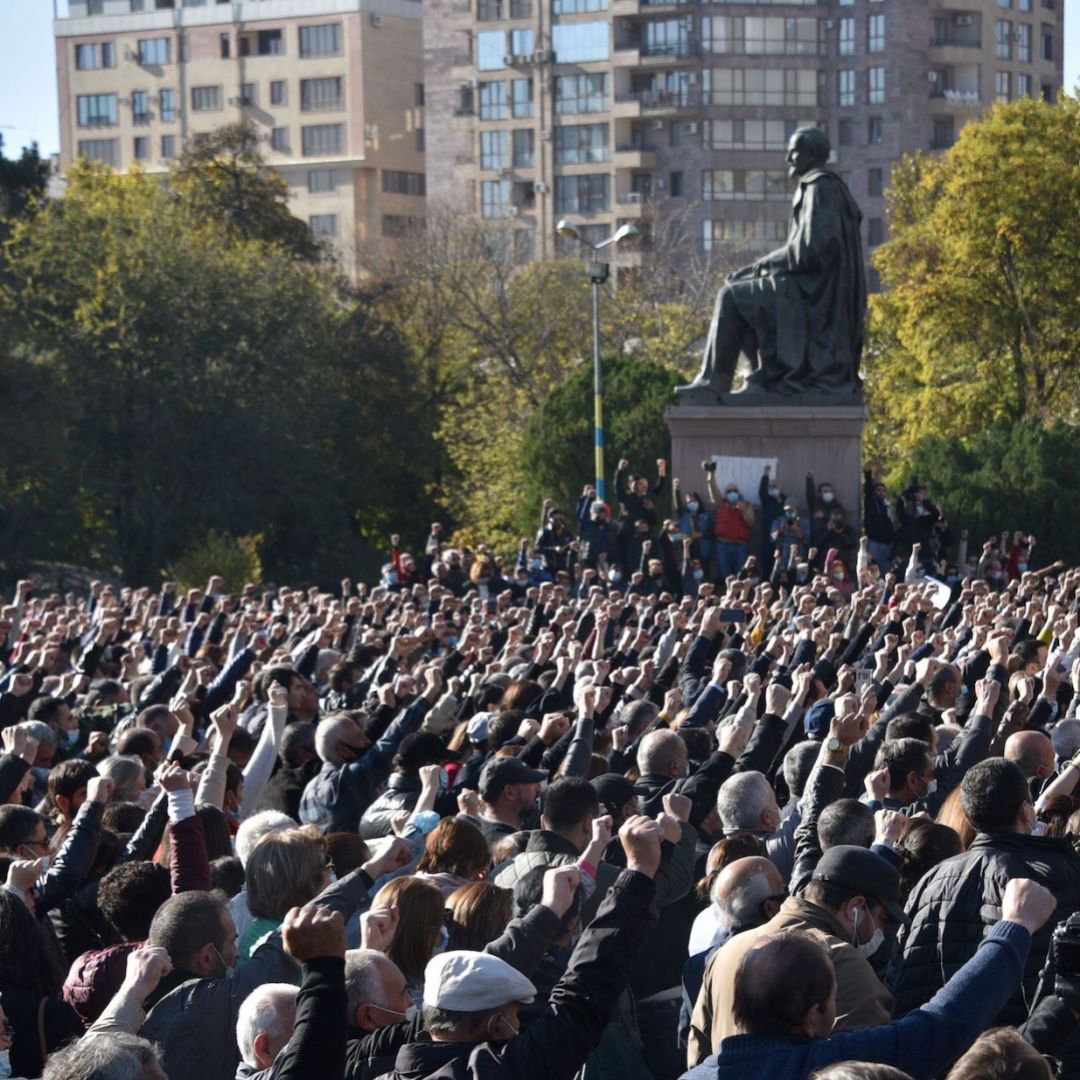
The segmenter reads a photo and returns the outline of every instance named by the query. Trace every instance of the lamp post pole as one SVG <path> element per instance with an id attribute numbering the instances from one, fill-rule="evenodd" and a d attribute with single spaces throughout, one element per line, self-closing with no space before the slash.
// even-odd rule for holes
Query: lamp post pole
<path id="1" fill-rule="evenodd" d="M 603 393 L 600 323 L 600 289 L 609 278 L 609 265 L 598 258 L 601 248 L 616 244 L 626 237 L 639 235 L 639 230 L 631 223 L 624 224 L 610 237 L 595 246 L 581 236 L 576 227 L 561 219 L 557 224 L 556 231 L 559 235 L 576 240 L 591 250 L 592 256 L 588 268 L 589 277 L 592 287 L 593 354 L 594 378 L 594 430 L 595 486 L 598 500 L 604 501 L 606 497 L 604 454 Z"/>

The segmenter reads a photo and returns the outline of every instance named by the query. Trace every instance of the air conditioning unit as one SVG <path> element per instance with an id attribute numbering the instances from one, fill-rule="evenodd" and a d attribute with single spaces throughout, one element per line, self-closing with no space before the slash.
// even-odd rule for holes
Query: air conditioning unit
<path id="1" fill-rule="evenodd" d="M 519 213 L 519 208 L 516 206 L 510 206 L 507 211 L 507 217 L 517 217 Z"/>
<path id="2" fill-rule="evenodd" d="M 496 173 L 500 178 L 505 178 L 510 176 L 512 170 L 508 167 L 504 167 L 497 170 Z"/>
<path id="3" fill-rule="evenodd" d="M 541 132 L 541 141 L 550 141 L 552 137 L 552 133 L 550 129 L 543 129 Z"/>
<path id="4" fill-rule="evenodd" d="M 508 67 L 513 66 L 515 59 L 513 55 L 507 54 L 503 56 L 503 66 Z"/>
<path id="5" fill-rule="evenodd" d="M 954 25 L 967 27 L 968 26 L 974 26 L 974 15 L 970 14 L 959 14 L 954 17 Z"/>
<path id="6" fill-rule="evenodd" d="M 826 30 L 831 30 L 835 28 L 835 19 L 827 19 L 823 22 Z"/>
<path id="7" fill-rule="evenodd" d="M 474 90 L 478 88 L 479 84 L 479 80 L 476 78 L 471 78 L 467 80 L 467 84 L 468 88 Z"/>
<path id="8" fill-rule="evenodd" d="M 657 179 L 655 182 L 655 188 L 662 190 L 666 188 L 666 181 L 662 179 Z"/>
<path id="9" fill-rule="evenodd" d="M 685 126 L 685 134 L 694 135 L 698 134 L 699 127 L 697 122 L 688 122 Z"/>
<path id="10" fill-rule="evenodd" d="M 540 64 L 555 60 L 554 59 L 553 54 L 547 50 L 539 50 L 532 55 L 535 63 Z"/>
<path id="11" fill-rule="evenodd" d="M 546 183 L 537 180 L 533 185 L 533 189 L 536 194 L 544 195 L 548 193 L 550 189 Z"/>
<path id="12" fill-rule="evenodd" d="M 665 125 L 664 120 L 653 120 L 653 128 L 657 130 L 663 130 Z"/>
<path id="13" fill-rule="evenodd" d="M 383 16 L 380 14 L 372 13 L 370 17 L 370 22 L 372 26 L 378 28 L 383 25 Z"/>
<path id="14" fill-rule="evenodd" d="M 119 97 L 118 100 L 118 105 L 122 107 L 127 107 L 130 103 L 130 98 L 124 97 Z"/>

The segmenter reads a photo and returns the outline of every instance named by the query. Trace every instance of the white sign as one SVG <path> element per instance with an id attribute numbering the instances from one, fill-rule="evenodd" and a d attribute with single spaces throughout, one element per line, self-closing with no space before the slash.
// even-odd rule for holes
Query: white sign
<path id="1" fill-rule="evenodd" d="M 770 475 L 775 478 L 778 470 L 778 458 L 737 457 L 714 455 L 711 460 L 716 463 L 715 483 L 718 491 L 722 496 L 725 486 L 736 482 L 743 497 L 754 504 L 759 504 L 759 487 L 765 465 L 770 466 Z"/>

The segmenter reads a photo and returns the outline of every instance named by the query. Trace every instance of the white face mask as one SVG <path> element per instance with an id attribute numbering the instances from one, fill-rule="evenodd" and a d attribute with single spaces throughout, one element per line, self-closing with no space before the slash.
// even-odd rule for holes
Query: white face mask
<path id="1" fill-rule="evenodd" d="M 0 1051 L 0 1080 L 5 1080 L 12 1076 L 12 1068 L 10 1060 L 10 1050 Z"/>
<path id="2" fill-rule="evenodd" d="M 383 1006 L 373 1006 L 383 1012 L 398 1017 L 404 1022 L 410 1021 L 414 1018 L 418 1011 L 418 1007 L 414 1004 L 408 1007 L 404 1012 L 387 1008 Z"/>
<path id="3" fill-rule="evenodd" d="M 934 794 L 937 789 L 937 778 L 932 778 L 927 782 L 926 793 L 926 797 Z"/>
<path id="4" fill-rule="evenodd" d="M 861 956 L 868 958 L 874 954 L 884 942 L 884 932 L 880 927 L 876 927 L 869 940 L 864 943 L 859 942 L 858 930 L 863 909 L 856 907 L 853 919 L 853 938 L 852 945 Z M 867 918 L 872 919 L 867 909 Z"/>

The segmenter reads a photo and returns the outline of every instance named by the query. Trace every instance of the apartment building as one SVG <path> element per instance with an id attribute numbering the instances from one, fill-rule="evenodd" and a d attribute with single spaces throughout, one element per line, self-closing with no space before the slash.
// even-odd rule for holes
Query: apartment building
<path id="1" fill-rule="evenodd" d="M 1063 0 L 712 0 L 431 0 L 425 14 L 424 49 L 430 137 L 427 146 L 428 190 L 483 218 L 512 218 L 523 257 L 544 257 L 556 250 L 555 223 L 566 217 L 590 240 L 602 239 L 625 220 L 645 224 L 680 207 L 702 249 L 732 254 L 767 249 L 785 238 L 791 194 L 783 158 L 787 138 L 798 126 L 817 125 L 827 130 L 834 149 L 832 167 L 846 179 L 864 212 L 864 238 L 868 251 L 885 239 L 883 197 L 892 165 L 906 152 L 951 146 L 963 124 L 993 103 L 1029 95 L 1053 100 L 1063 81 Z"/>
<path id="2" fill-rule="evenodd" d="M 425 192 L 421 2 L 406 0 L 71 0 L 67 16 L 55 20 L 60 119 L 62 170 L 81 154 L 124 171 L 137 164 L 152 173 L 164 173 L 190 139 L 246 117 L 256 124 L 264 143 L 264 157 L 290 184 L 292 211 L 310 224 L 313 233 L 336 244 L 347 268 L 352 270 L 358 245 L 399 235 L 422 218 Z"/>

